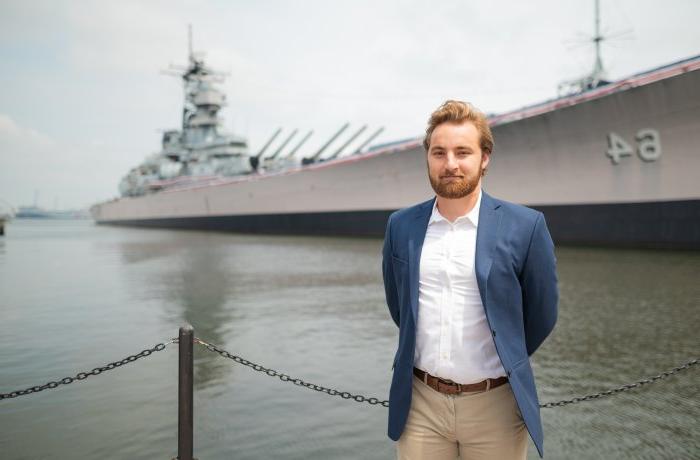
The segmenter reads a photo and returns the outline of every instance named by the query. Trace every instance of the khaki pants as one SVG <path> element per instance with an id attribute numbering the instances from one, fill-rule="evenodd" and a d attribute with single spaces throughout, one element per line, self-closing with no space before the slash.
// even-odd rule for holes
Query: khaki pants
<path id="1" fill-rule="evenodd" d="M 527 459 L 527 431 L 508 383 L 488 391 L 464 393 L 455 396 L 442 394 L 434 390 L 414 376 L 413 381 L 413 393 L 410 411 L 406 426 L 397 444 L 397 459 L 402 460 L 454 460 L 459 457 L 463 460 L 512 459 Z"/>

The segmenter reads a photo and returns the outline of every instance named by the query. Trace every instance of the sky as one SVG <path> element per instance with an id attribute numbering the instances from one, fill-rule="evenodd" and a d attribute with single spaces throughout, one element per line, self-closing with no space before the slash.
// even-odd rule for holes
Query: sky
<path id="1" fill-rule="evenodd" d="M 347 134 L 367 123 L 369 132 L 386 127 L 377 143 L 420 137 L 430 112 L 447 99 L 469 100 L 488 113 L 500 113 L 555 97 L 558 82 L 586 75 L 593 67 L 593 0 L 394 1 L 358 0 L 258 1 L 79 1 L 1 0 L 0 5 L 0 200 L 15 206 L 37 204 L 50 209 L 82 208 L 117 196 L 118 180 L 150 154 L 159 151 L 162 131 L 180 127 L 183 92 L 180 79 L 163 73 L 171 64 L 187 64 L 188 24 L 192 25 L 195 51 L 202 51 L 208 65 L 229 75 L 221 86 L 229 103 L 222 111 L 222 130 L 247 137 L 251 151 L 255 153 L 277 128 L 316 131 L 306 146 L 312 152 L 346 122 L 352 124 Z M 603 60 L 609 79 L 617 79 L 700 54 L 700 3 L 696 0 L 601 0 L 602 33 L 613 37 L 603 43 Z"/>

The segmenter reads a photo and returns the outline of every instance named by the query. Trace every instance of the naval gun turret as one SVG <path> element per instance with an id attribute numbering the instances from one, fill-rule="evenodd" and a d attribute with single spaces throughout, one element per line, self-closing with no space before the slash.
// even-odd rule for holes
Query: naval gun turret
<path id="1" fill-rule="evenodd" d="M 323 153 L 350 125 L 349 123 L 345 123 L 317 152 L 310 157 L 304 158 L 302 160 L 302 164 L 305 165 L 317 162 Z"/>
<path id="2" fill-rule="evenodd" d="M 334 160 L 343 156 L 347 148 L 355 141 L 359 138 L 362 133 L 367 129 L 367 125 L 364 125 L 357 130 L 332 153 L 322 158 L 323 154 L 333 142 L 337 140 L 346 129 L 350 126 L 349 123 L 345 123 L 314 155 L 302 159 L 302 165 L 307 165 L 315 163 Z M 384 127 L 380 127 L 370 135 L 367 139 L 363 141 L 354 149 L 350 155 L 355 155 L 360 153 L 375 139 L 384 131 Z"/>

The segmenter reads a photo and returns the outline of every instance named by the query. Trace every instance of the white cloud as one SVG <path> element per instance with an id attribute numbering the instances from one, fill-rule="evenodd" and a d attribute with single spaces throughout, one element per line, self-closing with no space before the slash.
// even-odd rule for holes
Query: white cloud
<path id="1" fill-rule="evenodd" d="M 30 204 L 34 198 L 34 193 L 38 192 L 41 199 L 39 204 L 51 207 L 58 203 L 63 208 L 84 207 L 90 204 L 95 197 L 106 198 L 116 195 L 115 177 L 109 172 L 116 168 L 125 168 L 129 166 L 118 160 L 117 152 L 109 151 L 95 145 L 99 141 L 64 143 L 50 137 L 30 127 L 21 126 L 8 115 L 0 113 L 0 197 L 16 206 Z"/>

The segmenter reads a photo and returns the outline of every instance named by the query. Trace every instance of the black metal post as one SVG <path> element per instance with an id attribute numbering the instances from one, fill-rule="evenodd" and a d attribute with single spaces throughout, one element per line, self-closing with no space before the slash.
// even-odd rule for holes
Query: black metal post
<path id="1" fill-rule="evenodd" d="M 179 329 L 179 372 L 178 395 L 178 460 L 193 460 L 193 348 L 194 331 L 191 325 L 187 324 Z"/>

